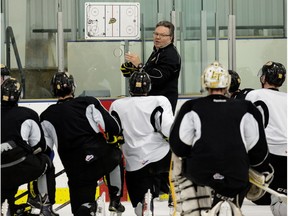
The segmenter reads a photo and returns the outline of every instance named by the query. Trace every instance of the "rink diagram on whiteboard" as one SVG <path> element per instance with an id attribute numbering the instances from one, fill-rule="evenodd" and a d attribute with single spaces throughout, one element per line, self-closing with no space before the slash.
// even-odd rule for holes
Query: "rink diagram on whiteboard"
<path id="1" fill-rule="evenodd" d="M 94 39 L 111 40 L 123 40 L 140 39 L 140 3 L 104 3 L 86 2 L 85 5 L 85 39 L 89 39 L 96 40 Z"/>

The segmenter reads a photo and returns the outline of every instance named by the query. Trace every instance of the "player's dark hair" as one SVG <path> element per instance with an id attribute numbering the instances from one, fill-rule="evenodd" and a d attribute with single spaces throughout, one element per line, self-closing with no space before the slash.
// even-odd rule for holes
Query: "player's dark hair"
<path id="1" fill-rule="evenodd" d="M 241 80 L 239 75 L 236 71 L 230 70 L 228 70 L 228 71 L 231 76 L 231 83 L 229 88 L 229 92 L 232 93 L 238 90 L 239 90 L 240 84 L 241 84 Z"/>

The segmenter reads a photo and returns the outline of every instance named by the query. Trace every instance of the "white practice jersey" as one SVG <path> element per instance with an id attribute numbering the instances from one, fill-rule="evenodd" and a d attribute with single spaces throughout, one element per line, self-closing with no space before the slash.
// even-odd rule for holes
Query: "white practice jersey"
<path id="1" fill-rule="evenodd" d="M 266 89 L 262 88 L 262 89 L 253 90 L 248 93 L 245 99 L 253 102 L 261 112 L 263 117 L 263 121 L 265 125 L 265 131 L 268 145 L 270 153 L 277 155 L 283 156 L 287 156 L 287 93 L 281 92 L 274 89 Z"/>
<path id="2" fill-rule="evenodd" d="M 110 113 L 117 118 L 121 125 L 123 130 L 123 135 L 126 142 L 122 145 L 122 149 L 126 162 L 126 171 L 133 171 L 138 170 L 150 163 L 158 161 L 166 155 L 170 149 L 169 144 L 162 136 L 169 137 L 170 128 L 173 122 L 174 118 L 171 105 L 167 98 L 163 96 L 139 96 L 137 97 L 128 97 L 116 100 L 111 104 Z"/>

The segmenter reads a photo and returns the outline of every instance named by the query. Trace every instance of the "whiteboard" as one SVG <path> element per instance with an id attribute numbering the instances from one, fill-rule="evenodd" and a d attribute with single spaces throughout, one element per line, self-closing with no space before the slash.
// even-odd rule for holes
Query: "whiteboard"
<path id="1" fill-rule="evenodd" d="M 103 3 L 95 2 L 85 2 L 85 39 L 90 40 L 100 39 L 103 40 L 123 40 L 140 39 L 140 3 L 126 2 L 128 3 L 118 2 L 101 2 Z"/>

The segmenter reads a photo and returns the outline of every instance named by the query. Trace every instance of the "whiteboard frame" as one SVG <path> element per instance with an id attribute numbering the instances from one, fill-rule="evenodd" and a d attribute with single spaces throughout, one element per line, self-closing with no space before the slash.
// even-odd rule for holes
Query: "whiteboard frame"
<path id="1" fill-rule="evenodd" d="M 86 2 L 84 10 L 85 10 L 85 39 L 88 40 L 139 40 L 141 36 L 140 31 L 140 3 L 136 2 Z M 125 11 L 127 13 L 122 13 Z"/>

